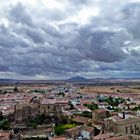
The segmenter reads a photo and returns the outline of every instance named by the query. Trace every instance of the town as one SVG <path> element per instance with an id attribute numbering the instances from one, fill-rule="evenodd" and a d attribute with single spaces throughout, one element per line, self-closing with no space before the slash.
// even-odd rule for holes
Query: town
<path id="1" fill-rule="evenodd" d="M 140 0 L 0 0 L 0 140 L 140 140 Z"/>
<path id="2" fill-rule="evenodd" d="M 66 82 L 67 83 L 35 84 L 18 84 L 10 85 L 12 84 L 3 85 L 2 83 L 0 90 L 0 140 L 140 140 L 140 94 L 138 85 L 134 86 L 96 86 L 84 84 L 78 84 Z"/>

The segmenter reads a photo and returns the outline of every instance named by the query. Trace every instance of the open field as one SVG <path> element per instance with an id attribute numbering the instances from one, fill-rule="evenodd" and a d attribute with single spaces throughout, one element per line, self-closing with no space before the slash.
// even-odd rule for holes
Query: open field
<path id="1" fill-rule="evenodd" d="M 114 85 L 114 82 L 110 83 L 107 83 L 108 84 L 106 85 L 95 85 L 95 83 L 91 84 L 87 83 L 82 84 L 78 83 L 71 83 L 69 84 L 77 88 L 76 92 L 85 93 L 116 93 L 140 93 L 140 84 L 138 83 L 131 83 L 131 86 L 130 84 L 122 85 L 123 86 L 118 85 L 118 82 L 117 85 Z M 64 87 L 67 86 L 68 83 L 66 82 L 61 83 L 57 83 L 53 82 L 55 83 L 25 83 L 15 84 L 11 83 L 5 84 L 0 85 L 0 89 L 13 89 L 14 87 L 18 87 L 19 90 L 23 92 L 26 92 L 30 90 L 40 89 L 51 90 L 57 88 L 61 87 L 60 86 Z M 103 84 L 107 84 L 105 83 L 103 83 Z M 101 82 L 100 84 L 102 84 Z"/>
<path id="2" fill-rule="evenodd" d="M 0 89 L 3 90 L 10 89 L 8 90 L 15 88 L 13 87 L 17 87 L 19 91 L 24 92 L 26 92 L 30 90 L 40 89 L 41 91 L 41 89 L 50 90 L 54 88 L 55 88 L 55 84 L 53 85 L 52 83 L 51 85 L 45 84 L 28 84 L 30 85 L 26 84 L 22 84 L 24 85 L 13 85 L 3 86 L 5 85 L 1 86 L 0 85 Z"/>
<path id="3" fill-rule="evenodd" d="M 123 86 L 85 86 L 81 88 L 80 88 L 78 92 L 85 93 L 140 93 L 140 86 L 136 85 L 134 86 L 125 86 L 127 87 Z"/>

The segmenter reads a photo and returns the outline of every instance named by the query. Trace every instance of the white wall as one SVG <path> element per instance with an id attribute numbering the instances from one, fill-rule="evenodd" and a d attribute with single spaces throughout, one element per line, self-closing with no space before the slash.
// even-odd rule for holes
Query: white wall
<path id="1" fill-rule="evenodd" d="M 86 131 L 82 130 L 81 131 L 81 136 L 82 134 L 83 138 L 90 139 L 90 133 Z"/>

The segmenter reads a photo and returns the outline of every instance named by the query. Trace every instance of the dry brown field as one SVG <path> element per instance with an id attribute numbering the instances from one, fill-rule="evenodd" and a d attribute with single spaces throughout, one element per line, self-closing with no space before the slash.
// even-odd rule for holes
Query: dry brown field
<path id="1" fill-rule="evenodd" d="M 140 93 L 140 86 L 127 86 L 129 87 L 121 86 L 84 86 L 84 88 L 79 88 L 78 92 L 85 93 L 92 93 L 90 94 L 95 93 Z"/>

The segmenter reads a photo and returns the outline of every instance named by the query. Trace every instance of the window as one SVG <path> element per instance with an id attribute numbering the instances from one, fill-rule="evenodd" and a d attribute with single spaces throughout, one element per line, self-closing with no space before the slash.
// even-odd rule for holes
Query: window
<path id="1" fill-rule="evenodd" d="M 126 135 L 128 132 L 127 133 L 128 130 L 127 125 L 126 127 Z"/>
<path id="2" fill-rule="evenodd" d="M 131 124 L 130 127 L 130 133 L 133 134 L 133 129 Z"/>
<path id="3" fill-rule="evenodd" d="M 134 129 L 136 135 L 137 132 L 137 127 L 135 123 L 135 131 Z"/>

